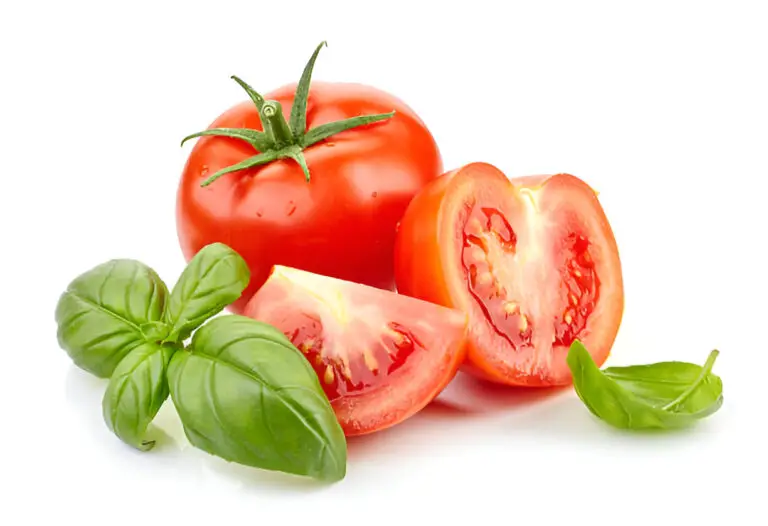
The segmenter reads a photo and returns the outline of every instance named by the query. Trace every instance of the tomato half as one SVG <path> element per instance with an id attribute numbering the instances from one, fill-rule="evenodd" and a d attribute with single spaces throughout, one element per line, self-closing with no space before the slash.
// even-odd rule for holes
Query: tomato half
<path id="1" fill-rule="evenodd" d="M 251 299 L 245 309 L 245 315 L 273 325 L 283 332 L 311 363 L 346 435 L 360 435 L 390 427 L 414 415 L 438 395 L 454 376 L 466 353 L 467 316 L 457 311 L 384 290 L 277 265 L 265 284 Z"/>
<path id="2" fill-rule="evenodd" d="M 306 148 L 300 139 L 294 149 L 303 156 L 311 176 L 308 182 L 300 165 L 292 158 L 282 158 L 222 176 L 208 186 L 200 186 L 211 175 L 255 156 L 260 151 L 245 140 L 223 136 L 203 136 L 198 139 L 184 168 L 177 195 L 177 231 L 183 253 L 188 261 L 203 247 L 213 242 L 223 242 L 239 253 L 249 263 L 251 282 L 240 298 L 229 307 L 240 314 L 248 299 L 265 281 L 273 265 L 283 265 L 390 290 L 394 289 L 393 257 L 396 226 L 411 199 L 427 182 L 439 176 L 443 170 L 441 157 L 433 136 L 415 112 L 399 99 L 378 89 L 364 85 L 312 81 L 306 102 L 306 129 L 310 131 L 340 120 L 395 111 L 387 120 L 343 131 Z M 244 130 L 248 132 L 264 132 L 264 115 L 251 100 L 234 106 L 215 119 L 210 128 Z M 291 84 L 264 95 L 266 101 L 278 103 L 285 121 L 289 120 L 296 95 L 297 84 Z"/>
<path id="3" fill-rule="evenodd" d="M 466 312 L 470 317 L 467 371 L 484 378 L 504 384 L 531 386 L 565 385 L 572 381 L 565 355 L 576 337 L 586 345 L 599 366 L 607 359 L 622 319 L 624 300 L 621 266 L 615 237 L 594 191 L 580 179 L 566 174 L 508 179 L 501 171 L 486 163 L 474 163 L 441 176 L 415 197 L 400 224 L 396 247 L 396 275 L 399 292 Z"/>

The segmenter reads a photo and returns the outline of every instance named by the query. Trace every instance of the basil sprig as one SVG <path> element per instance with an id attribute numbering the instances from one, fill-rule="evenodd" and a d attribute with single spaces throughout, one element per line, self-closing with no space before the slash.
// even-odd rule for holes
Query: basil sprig
<path id="1" fill-rule="evenodd" d="M 567 362 L 572 373 L 575 391 L 590 412 L 607 423 L 617 428 L 633 430 L 670 429 L 685 427 L 718 411 L 723 404 L 722 379 L 711 372 L 718 354 L 718 350 L 712 350 L 703 366 L 679 361 L 670 361 L 644 365 L 613 367 L 600 370 L 583 344 L 576 339 L 570 347 Z"/>
<path id="2" fill-rule="evenodd" d="M 239 315 L 224 315 L 208 321 L 240 296 L 251 278 L 246 262 L 228 246 L 216 242 L 203 248 L 187 265 L 171 293 L 155 271 L 138 261 L 122 259 L 100 265 L 74 279 L 60 298 L 56 310 L 58 341 L 77 366 L 99 377 L 110 378 L 101 406 L 106 426 L 125 443 L 147 452 L 155 443 L 146 437 L 147 429 L 170 394 L 191 444 L 209 453 L 244 465 L 335 481 L 346 475 L 346 442 L 343 432 L 312 368 L 298 349 L 274 327 Z"/>

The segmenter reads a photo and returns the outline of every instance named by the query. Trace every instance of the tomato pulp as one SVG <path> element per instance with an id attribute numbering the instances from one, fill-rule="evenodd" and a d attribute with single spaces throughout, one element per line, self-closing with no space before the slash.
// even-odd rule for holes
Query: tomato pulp
<path id="1" fill-rule="evenodd" d="M 524 177 L 510 180 L 499 169 L 484 163 L 474 163 L 443 175 L 420 192 L 410 204 L 399 228 L 396 246 L 396 278 L 399 292 L 470 313 L 467 371 L 481 377 L 504 384 L 530 386 L 566 385 L 572 381 L 565 357 L 572 342 L 578 337 L 590 351 L 598 366 L 606 361 L 622 319 L 624 296 L 620 259 L 613 232 L 594 191 L 580 179 L 566 174 Z"/>
<path id="2" fill-rule="evenodd" d="M 413 110 L 397 98 L 372 87 L 343 83 L 313 82 L 308 88 L 308 98 L 297 95 L 305 78 L 297 84 L 288 85 L 261 97 L 246 85 L 253 100 L 233 106 L 214 121 L 209 129 L 236 130 L 239 136 L 200 136 L 183 170 L 177 196 L 177 229 L 182 251 L 188 261 L 203 247 L 213 242 L 223 242 L 239 253 L 248 263 L 252 280 L 240 299 L 229 306 L 232 311 L 240 314 L 250 296 L 264 283 L 272 266 L 279 264 L 386 289 L 394 289 L 393 257 L 396 226 L 411 199 L 425 184 L 439 176 L 443 169 L 441 157 L 431 133 Z M 208 186 L 201 186 L 211 175 L 253 158 L 260 150 L 247 141 L 267 128 L 258 141 L 273 136 L 284 157 L 222 175 Z M 341 131 L 314 144 L 299 135 L 308 129 L 306 138 L 330 123 L 394 111 L 392 118 Z M 297 99 L 299 107 L 306 107 L 306 125 L 294 132 L 285 129 Z M 265 120 L 268 103 L 280 114 Z M 308 170 L 303 169 L 296 157 L 301 157 Z M 310 70 L 319 47 L 309 65 Z"/>
<path id="3" fill-rule="evenodd" d="M 458 311 L 379 289 L 277 265 L 262 288 L 257 291 L 245 308 L 245 315 L 270 324 L 281 330 L 311 363 L 346 435 L 360 435 L 390 427 L 412 416 L 436 397 L 454 376 L 466 353 L 467 316 Z"/>

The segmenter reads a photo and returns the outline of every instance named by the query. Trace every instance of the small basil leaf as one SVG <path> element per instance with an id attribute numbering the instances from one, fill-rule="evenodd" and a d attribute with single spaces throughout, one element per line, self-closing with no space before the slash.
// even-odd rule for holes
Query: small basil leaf
<path id="1" fill-rule="evenodd" d="M 155 342 L 163 342 L 168 336 L 171 328 L 165 323 L 160 321 L 146 322 L 139 327 L 146 341 Z"/>
<path id="2" fill-rule="evenodd" d="M 662 362 L 645 365 L 607 368 L 602 371 L 598 368 L 584 345 L 577 340 L 570 347 L 567 362 L 572 372 L 575 390 L 581 400 L 594 415 L 615 427 L 625 429 L 668 429 L 684 427 L 713 414 L 723 405 L 722 380 L 711 371 L 719 351 L 712 351 L 703 367 L 685 362 Z"/>
<path id="3" fill-rule="evenodd" d="M 145 342 L 130 352 L 117 366 L 111 378 L 102 402 L 103 416 L 108 428 L 124 442 L 140 450 L 146 451 L 152 448 L 155 442 L 144 438 L 147 429 L 169 394 L 166 376 L 168 365 L 175 350 L 173 347 L 152 342 Z"/>
<path id="4" fill-rule="evenodd" d="M 196 332 L 187 350 L 176 353 L 169 367 L 169 384 L 172 398 L 188 438 L 193 445 L 207 452 L 233 462 L 260 468 L 308 476 L 327 481 L 341 480 L 346 474 L 346 443 L 344 434 L 310 364 L 282 333 L 272 326 L 243 316 L 227 315 L 210 321 Z"/>
<path id="5" fill-rule="evenodd" d="M 99 265 L 77 277 L 60 297 L 56 308 L 55 317 L 58 325 L 57 336 L 59 344 L 79 367 L 99 377 L 105 378 L 110 376 L 117 365 L 130 351 L 145 341 L 141 328 L 145 324 L 162 320 L 168 293 L 166 286 L 154 270 L 140 262 L 129 259 L 117 259 Z"/>
<path id="6" fill-rule="evenodd" d="M 169 300 L 166 315 L 166 321 L 171 328 L 168 337 L 168 341 L 183 341 L 199 326 L 209 318 L 222 310 L 228 305 L 238 299 L 250 280 L 249 267 L 239 254 L 226 245 L 219 243 L 213 243 L 204 247 L 192 258 L 174 287 Z"/>

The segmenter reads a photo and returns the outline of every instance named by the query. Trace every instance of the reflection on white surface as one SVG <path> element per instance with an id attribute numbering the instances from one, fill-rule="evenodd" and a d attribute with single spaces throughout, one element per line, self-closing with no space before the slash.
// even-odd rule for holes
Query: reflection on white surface
<path id="1" fill-rule="evenodd" d="M 445 391 L 422 411 L 401 424 L 380 432 L 348 439 L 348 472 L 357 478 L 371 476 L 389 462 L 407 457 L 416 458 L 451 456 L 458 447 L 483 448 L 489 439 L 494 442 L 505 436 L 510 443 L 533 440 L 542 448 L 548 444 L 591 447 L 595 443 L 623 445 L 628 453 L 654 450 L 662 440 L 667 448 L 684 448 L 696 433 L 704 440 L 711 429 L 709 420 L 691 428 L 669 433 L 629 433 L 613 429 L 592 416 L 570 388 L 548 389 L 514 389 L 478 380 L 460 372 Z M 208 454 L 191 446 L 184 435 L 182 426 L 169 397 L 157 417 L 149 436 L 157 440 L 156 446 L 148 452 L 140 452 L 124 444 L 109 432 L 101 417 L 101 399 L 107 383 L 71 365 L 66 376 L 66 397 L 72 411 L 101 447 L 107 448 L 116 467 L 126 461 L 140 462 L 153 472 L 164 471 L 170 477 L 190 477 L 202 486 L 213 485 L 246 492 L 302 492 L 328 491 L 328 487 L 311 479 L 239 465 Z"/>

